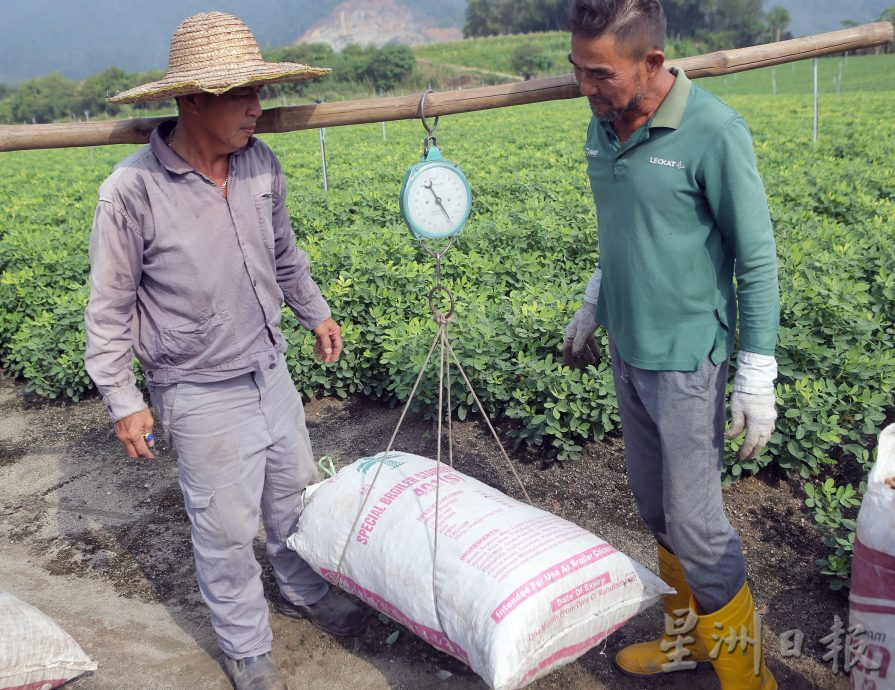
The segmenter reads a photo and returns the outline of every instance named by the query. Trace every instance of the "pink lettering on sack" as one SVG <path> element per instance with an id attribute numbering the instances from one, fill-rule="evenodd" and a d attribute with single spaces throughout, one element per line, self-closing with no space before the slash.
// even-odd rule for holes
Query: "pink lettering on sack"
<path id="1" fill-rule="evenodd" d="M 612 554 L 617 553 L 616 549 L 610 545 L 604 543 L 573 556 L 547 569 L 531 578 L 513 592 L 492 611 L 491 617 L 496 623 L 500 623 L 511 612 L 527 599 L 553 583 Z"/>
<path id="2" fill-rule="evenodd" d="M 563 594 L 551 601 L 551 610 L 554 612 L 558 611 L 584 596 L 585 596 L 605 585 L 610 583 L 611 577 L 609 572 L 605 572 L 599 576 L 581 584 Z"/>
<path id="3" fill-rule="evenodd" d="M 364 545 L 368 545 L 378 522 L 389 506 L 401 498 L 405 491 L 413 487 L 415 495 L 423 495 L 434 487 L 437 482 L 429 481 L 421 485 L 426 489 L 420 492 L 421 482 L 435 476 L 439 482 L 454 484 L 462 482 L 462 477 L 434 466 L 403 479 L 384 492 L 372 506 L 360 524 L 355 540 Z"/>

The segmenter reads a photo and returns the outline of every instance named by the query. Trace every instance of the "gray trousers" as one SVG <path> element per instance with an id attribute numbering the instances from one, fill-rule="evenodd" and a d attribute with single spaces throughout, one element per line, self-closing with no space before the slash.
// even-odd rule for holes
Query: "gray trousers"
<path id="1" fill-rule="evenodd" d="M 184 383 L 154 388 L 150 391 L 156 415 L 177 452 L 180 484 L 192 529 L 192 541 L 200 593 L 211 611 L 211 620 L 225 655 L 238 659 L 270 652 L 273 639 L 261 579 L 261 568 L 254 555 L 253 542 L 259 531 L 259 507 L 267 538 L 266 551 L 282 595 L 295 604 L 312 604 L 327 593 L 328 584 L 285 544 L 300 516 L 302 490 L 317 477 L 302 405 L 282 356 L 277 359 L 271 368 L 214 383 Z"/>
<path id="2" fill-rule="evenodd" d="M 625 363 L 614 344 L 610 343 L 612 367 L 622 424 L 628 480 L 641 516 L 660 544 L 677 556 L 702 613 L 711 613 L 726 605 L 743 586 L 746 575 L 740 538 L 727 519 L 723 509 L 721 489 L 725 426 L 727 362 L 715 366 L 708 357 L 695 372 L 644 370 Z"/>

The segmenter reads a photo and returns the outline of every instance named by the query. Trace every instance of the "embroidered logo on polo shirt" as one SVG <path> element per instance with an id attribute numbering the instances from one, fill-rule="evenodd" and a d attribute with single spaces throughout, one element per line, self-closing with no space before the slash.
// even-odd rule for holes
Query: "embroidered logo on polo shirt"
<path id="1" fill-rule="evenodd" d="M 593 149 L 587 146 L 586 145 L 584 149 L 586 158 L 594 158 L 598 157 L 599 153 L 598 149 Z"/>
<path id="2" fill-rule="evenodd" d="M 682 170 L 687 168 L 682 161 L 678 161 L 668 160 L 651 156 L 648 161 L 652 164 L 667 167 L 679 169 Z"/>

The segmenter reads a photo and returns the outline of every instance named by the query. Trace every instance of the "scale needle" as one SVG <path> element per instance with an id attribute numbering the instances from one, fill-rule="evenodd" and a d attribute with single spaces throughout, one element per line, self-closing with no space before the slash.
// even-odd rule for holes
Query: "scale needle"
<path id="1" fill-rule="evenodd" d="M 426 182 L 424 186 L 432 193 L 436 203 L 451 225 L 453 222 L 450 216 L 444 207 L 441 199 L 436 193 L 431 179 Z"/>

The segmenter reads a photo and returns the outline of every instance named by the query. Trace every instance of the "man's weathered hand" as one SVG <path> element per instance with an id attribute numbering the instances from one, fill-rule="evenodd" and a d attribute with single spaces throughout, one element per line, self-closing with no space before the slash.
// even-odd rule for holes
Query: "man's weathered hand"
<path id="1" fill-rule="evenodd" d="M 325 362 L 333 362 L 337 361 L 341 353 L 343 344 L 342 343 L 341 330 L 339 326 L 331 317 L 312 330 L 317 337 L 314 347 L 315 357 L 319 360 Z"/>
<path id="2" fill-rule="evenodd" d="M 731 423 L 725 438 L 733 439 L 739 436 L 745 428 L 746 433 L 745 438 L 737 454 L 738 459 L 751 459 L 760 453 L 765 447 L 774 431 L 776 415 L 774 394 L 763 395 L 746 393 L 739 391 L 733 391 L 730 400 Z"/>
<path id="3" fill-rule="evenodd" d="M 144 435 L 152 432 L 154 421 L 150 409 L 146 408 L 136 413 L 117 421 L 114 427 L 116 436 L 121 443 L 128 456 L 132 458 L 139 458 L 154 459 L 155 457 L 150 448 Z"/>
<path id="4" fill-rule="evenodd" d="M 593 335 L 598 325 L 595 318 L 596 306 L 586 300 L 566 328 L 563 350 L 563 363 L 567 366 L 582 369 L 590 364 L 595 364 L 600 358 L 600 352 Z"/>

